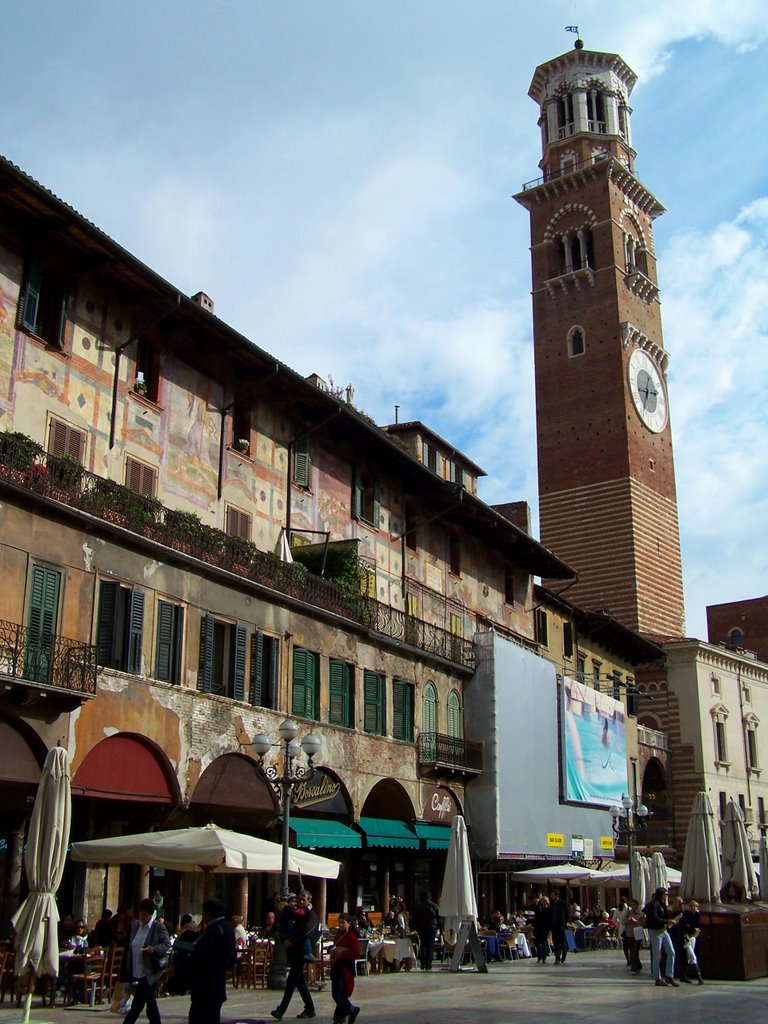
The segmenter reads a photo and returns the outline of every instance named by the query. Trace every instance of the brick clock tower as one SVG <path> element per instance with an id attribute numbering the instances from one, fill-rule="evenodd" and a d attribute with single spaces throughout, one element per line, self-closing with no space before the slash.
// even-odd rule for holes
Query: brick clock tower
<path id="1" fill-rule="evenodd" d="M 574 49 L 536 68 L 528 94 L 539 104 L 542 141 L 541 178 L 529 184 L 514 198 L 529 211 L 531 230 L 533 320 L 541 541 L 578 570 L 578 582 L 567 595 L 584 609 L 605 610 L 632 629 L 681 636 L 684 628 L 682 573 L 668 394 L 652 224 L 665 209 L 635 175 L 628 100 L 637 77 L 618 55 L 586 50 L 578 39 Z"/>

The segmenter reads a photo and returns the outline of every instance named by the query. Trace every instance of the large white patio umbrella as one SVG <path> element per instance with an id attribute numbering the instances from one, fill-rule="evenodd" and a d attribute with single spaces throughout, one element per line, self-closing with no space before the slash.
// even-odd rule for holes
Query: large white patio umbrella
<path id="1" fill-rule="evenodd" d="M 465 821 L 461 815 L 457 815 L 452 818 L 451 833 L 439 906 L 440 914 L 444 920 L 444 933 L 447 941 L 451 944 L 455 944 L 462 922 L 472 920 L 477 926 L 477 903 L 471 865 Z"/>
<path id="2" fill-rule="evenodd" d="M 768 901 L 768 839 L 764 831 L 761 835 L 759 843 L 759 891 L 761 900 Z"/>
<path id="3" fill-rule="evenodd" d="M 684 900 L 694 899 L 712 902 L 720 902 L 721 877 L 719 852 L 715 828 L 715 818 L 711 803 L 706 792 L 702 791 L 695 795 L 685 846 L 679 895 Z"/>
<path id="4" fill-rule="evenodd" d="M 35 977 L 43 975 L 57 976 L 59 968 L 58 931 L 59 916 L 55 898 L 65 866 L 71 819 L 71 794 L 68 755 L 62 747 L 53 747 L 46 757 L 31 817 L 24 860 L 30 892 L 12 919 L 15 932 L 15 973 L 27 982 L 22 1020 L 28 1022 Z"/>
<path id="5" fill-rule="evenodd" d="M 282 872 L 282 846 L 266 840 L 221 828 L 213 824 L 203 826 L 77 842 L 72 845 L 72 860 L 91 863 L 106 864 L 136 863 L 162 869 L 191 872 L 199 870 L 207 873 L 229 873 Z M 291 848 L 289 852 L 288 868 L 291 873 L 329 879 L 337 879 L 340 867 L 339 861 Z"/>
<path id="6" fill-rule="evenodd" d="M 543 882 L 553 885 L 564 885 L 570 882 L 588 882 L 595 873 L 590 869 L 583 866 L 566 863 L 561 863 L 512 873 L 511 878 L 516 881 L 536 883 Z"/>
<path id="7" fill-rule="evenodd" d="M 724 891 L 728 887 L 736 893 L 736 902 L 742 902 L 752 898 L 757 886 L 752 858 L 742 812 L 736 803 L 731 798 L 727 804 L 723 820 L 722 887 Z"/>
<path id="8" fill-rule="evenodd" d="M 659 851 L 654 851 L 650 859 L 650 875 L 649 886 L 650 892 L 654 892 L 659 888 L 667 888 L 669 883 L 667 866 L 663 854 Z"/>

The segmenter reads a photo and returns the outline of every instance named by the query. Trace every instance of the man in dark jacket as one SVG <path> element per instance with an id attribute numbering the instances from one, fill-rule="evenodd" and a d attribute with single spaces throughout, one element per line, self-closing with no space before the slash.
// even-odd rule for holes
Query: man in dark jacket
<path id="1" fill-rule="evenodd" d="M 435 941 L 440 926 L 438 905 L 431 899 L 429 892 L 422 892 L 411 914 L 411 923 L 419 937 L 419 957 L 420 969 L 428 971 L 432 969 Z"/>
<path id="2" fill-rule="evenodd" d="M 270 1013 L 273 1018 L 281 1020 L 287 1010 L 294 992 L 298 991 L 304 1003 L 304 1010 L 296 1016 L 301 1019 L 314 1018 L 316 1013 L 311 994 L 304 976 L 304 967 L 309 955 L 307 950 L 316 939 L 319 928 L 318 918 L 311 906 L 312 896 L 305 890 L 298 894 L 296 907 L 289 901 L 283 911 L 280 922 L 280 939 L 285 948 L 289 967 L 283 998 L 277 1008 Z"/>
<path id="3" fill-rule="evenodd" d="M 665 985 L 677 987 L 678 983 L 674 977 L 674 968 L 675 958 L 674 947 L 668 931 L 668 922 L 671 915 L 667 904 L 668 894 L 666 888 L 661 887 L 656 889 L 653 897 L 642 910 L 645 917 L 645 926 L 648 930 L 651 949 L 653 973 L 656 985 L 661 987 Z M 661 975 L 661 957 L 662 951 L 665 955 L 665 979 Z"/>
<path id="4" fill-rule="evenodd" d="M 567 921 L 567 908 L 565 902 L 560 899 L 560 895 L 556 890 L 552 890 L 550 897 L 551 931 L 553 948 L 555 956 L 555 964 L 564 964 L 567 956 L 567 941 L 566 937 Z"/>
<path id="5" fill-rule="evenodd" d="M 221 1007 L 226 999 L 226 973 L 237 961 L 237 946 L 234 931 L 225 917 L 223 904 L 218 899 L 208 899 L 203 903 L 202 912 L 203 931 L 195 943 L 189 960 L 189 970 L 191 981 L 191 1001 L 189 1015 L 189 1024 L 220 1024 Z"/>

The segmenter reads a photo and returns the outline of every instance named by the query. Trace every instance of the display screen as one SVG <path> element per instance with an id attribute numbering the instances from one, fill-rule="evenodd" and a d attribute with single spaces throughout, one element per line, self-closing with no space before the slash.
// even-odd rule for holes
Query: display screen
<path id="1" fill-rule="evenodd" d="M 620 805 L 623 796 L 628 793 L 627 756 L 625 712 L 623 704 L 614 698 L 566 676 L 562 684 L 562 751 L 564 800 L 572 802 L 603 806 Z"/>

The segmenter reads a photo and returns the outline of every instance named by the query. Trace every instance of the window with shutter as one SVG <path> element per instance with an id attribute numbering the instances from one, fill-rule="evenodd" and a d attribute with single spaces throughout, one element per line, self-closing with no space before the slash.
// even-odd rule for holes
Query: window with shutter
<path id="1" fill-rule="evenodd" d="M 365 669 L 364 676 L 363 696 L 364 704 L 363 712 L 364 724 L 364 731 L 371 734 L 380 735 L 385 735 L 386 710 L 385 706 L 384 677 L 377 673 Z"/>
<path id="2" fill-rule="evenodd" d="M 340 726 L 349 728 L 353 727 L 353 688 L 352 683 L 354 668 L 348 664 L 338 659 L 329 659 L 329 723 Z"/>
<path id="3" fill-rule="evenodd" d="M 370 471 L 362 467 L 356 467 L 354 471 L 352 501 L 352 513 L 355 518 L 365 521 L 378 530 L 381 517 L 380 483 Z"/>
<path id="4" fill-rule="evenodd" d="M 293 652 L 292 691 L 292 714 L 301 717 L 314 719 L 316 715 L 315 711 L 317 704 L 318 655 L 313 652 L 302 648 L 295 648 Z"/>
<path id="5" fill-rule="evenodd" d="M 31 574 L 28 619 L 28 635 L 24 661 L 24 677 L 37 682 L 45 683 L 49 682 L 53 658 L 61 582 L 61 573 L 56 570 L 38 565 L 33 565 Z"/>
<path id="6" fill-rule="evenodd" d="M 293 482 L 299 486 L 307 488 L 311 487 L 311 443 L 308 437 L 297 439 L 293 444 Z"/>
<path id="7" fill-rule="evenodd" d="M 177 605 L 165 601 L 159 600 L 157 608 L 157 643 L 155 677 L 159 680 L 177 685 L 180 681 L 181 675 L 183 624 L 183 608 Z"/>
<path id="8" fill-rule="evenodd" d="M 251 705 L 274 709 L 277 705 L 277 693 L 279 642 L 277 638 L 257 632 L 251 638 L 250 692 L 249 697 Z"/>
<path id="9" fill-rule="evenodd" d="M 85 433 L 73 427 L 62 421 L 52 417 L 50 423 L 49 430 L 48 453 L 55 456 L 68 456 L 82 462 L 85 448 Z"/>
<path id="10" fill-rule="evenodd" d="M 230 696 L 234 699 L 240 701 L 245 701 L 245 680 L 247 633 L 245 627 L 237 626 L 231 631 L 232 655 L 231 686 Z"/>
<path id="11" fill-rule="evenodd" d="M 154 497 L 156 491 L 157 477 L 156 469 L 140 462 L 129 455 L 126 459 L 126 474 L 125 481 L 128 488 L 139 494 Z"/>
<path id="12" fill-rule="evenodd" d="M 463 734 L 461 710 L 460 698 L 456 691 L 452 691 L 449 695 L 447 708 L 448 716 L 448 734 L 453 738 L 460 738 Z"/>
<path id="13" fill-rule="evenodd" d="M 226 511 L 226 532 L 228 536 L 246 539 L 250 539 L 251 535 L 252 521 L 251 515 L 231 506 L 227 506 Z"/>
<path id="14" fill-rule="evenodd" d="M 423 701 L 423 716 L 422 731 L 426 733 L 433 733 L 437 732 L 437 696 L 435 688 L 432 683 L 428 683 L 425 687 Z"/>
<path id="15" fill-rule="evenodd" d="M 67 290 L 65 280 L 54 271 L 43 268 L 40 258 L 34 255 L 27 261 L 24 283 L 21 291 L 18 314 L 18 325 L 25 331 L 38 337 L 57 348 L 63 348 L 64 344 L 67 315 Z"/>
<path id="16" fill-rule="evenodd" d="M 99 666 L 140 674 L 142 670 L 142 653 L 145 593 L 113 581 L 100 581 L 97 629 L 97 653 Z"/>
<path id="17" fill-rule="evenodd" d="M 207 693 L 214 692 L 215 622 L 211 616 L 204 615 L 201 620 L 199 665 L 197 690 Z"/>
<path id="18" fill-rule="evenodd" d="M 393 683 L 393 738 L 413 742 L 413 686 L 406 681 L 395 679 Z"/>

